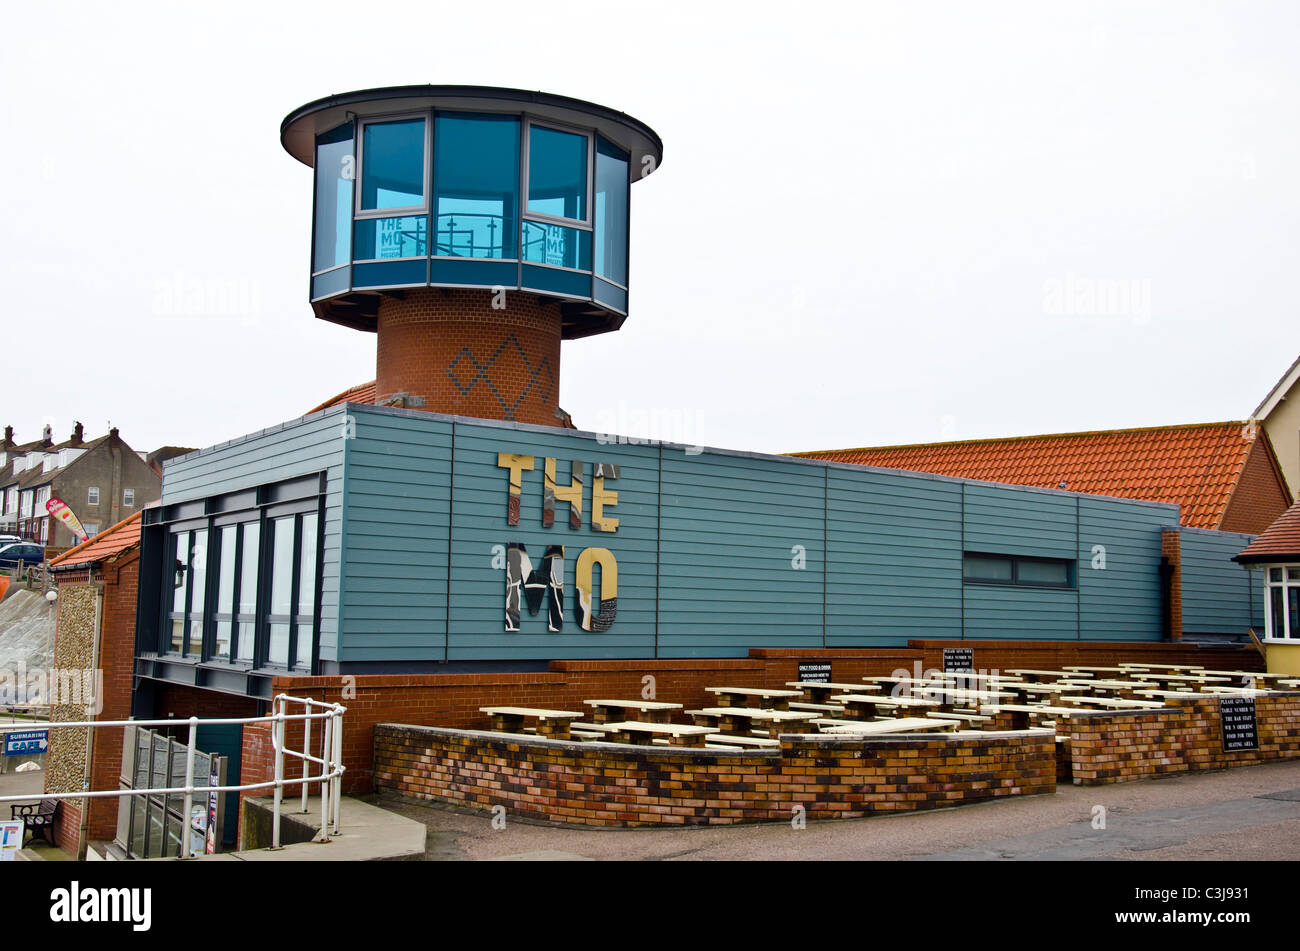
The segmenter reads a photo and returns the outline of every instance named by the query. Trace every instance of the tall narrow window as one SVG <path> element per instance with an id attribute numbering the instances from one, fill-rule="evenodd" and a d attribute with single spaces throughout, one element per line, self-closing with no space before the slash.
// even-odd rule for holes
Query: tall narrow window
<path id="1" fill-rule="evenodd" d="M 400 210 L 424 210 L 425 152 L 425 120 L 420 118 L 371 123 L 363 125 L 363 145 L 361 157 L 361 190 L 359 211 Z"/>
<path id="2" fill-rule="evenodd" d="M 351 226 L 353 199 L 353 181 L 355 176 L 353 124 L 348 123 L 317 137 L 315 160 L 315 197 L 313 271 L 320 272 L 348 262 L 350 258 Z"/>
<path id="3" fill-rule="evenodd" d="M 99 488 L 96 486 L 89 486 L 87 494 L 87 504 L 91 506 L 98 506 L 100 501 L 99 496 Z"/>
<path id="4" fill-rule="evenodd" d="M 595 196 L 595 244 L 594 257 L 596 274 L 626 287 L 628 279 L 628 236 L 629 172 L 628 155 L 598 136 L 596 150 Z"/>
<path id="5" fill-rule="evenodd" d="M 292 515 L 271 520 L 272 536 L 272 546 L 271 587 L 269 613 L 269 634 L 266 658 L 269 664 L 288 667 L 291 614 L 293 601 L 295 528 L 296 520 Z"/>
<path id="6" fill-rule="evenodd" d="M 243 523 L 240 529 L 239 552 L 240 566 L 238 591 L 235 600 L 237 605 L 234 661 L 250 663 L 254 660 L 260 555 L 260 526 L 258 522 Z"/>
<path id="7" fill-rule="evenodd" d="M 474 258 L 513 259 L 517 257 L 519 121 L 512 117 L 441 115 L 435 119 L 433 188 L 436 238 L 434 246 L 436 255 Z"/>
<path id="8" fill-rule="evenodd" d="M 238 525 L 224 525 L 218 533 L 219 555 L 219 566 L 216 603 L 214 607 L 214 632 L 213 657 L 230 660 L 233 627 L 234 601 L 236 578 Z"/>
<path id="9" fill-rule="evenodd" d="M 297 668 L 309 670 L 312 663 L 318 538 L 318 517 L 316 513 L 306 513 L 301 518 L 301 531 L 299 565 L 298 610 L 294 620 L 295 664 Z"/>
<path id="10" fill-rule="evenodd" d="M 528 175 L 528 210 L 531 213 L 586 222 L 587 218 L 587 178 L 588 138 L 583 135 L 532 125 L 529 130 Z"/>
<path id="11" fill-rule="evenodd" d="M 123 505 L 127 507 L 133 507 L 135 499 L 134 488 L 129 488 L 124 490 L 123 495 Z"/>

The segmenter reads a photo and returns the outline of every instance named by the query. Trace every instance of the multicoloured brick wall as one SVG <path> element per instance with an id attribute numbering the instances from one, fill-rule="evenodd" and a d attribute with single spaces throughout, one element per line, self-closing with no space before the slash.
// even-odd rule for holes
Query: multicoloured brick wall
<path id="1" fill-rule="evenodd" d="M 570 824 L 604 826 L 707 825 L 791 820 L 801 814 L 808 819 L 852 818 L 887 812 L 914 811 L 998 798 L 1056 791 L 1054 735 L 1043 730 L 981 736 L 848 738 L 832 736 L 782 736 L 780 749 L 758 753 L 589 744 L 428 727 L 382 724 L 376 727 L 375 778 L 378 789 L 409 797 L 483 809 L 503 806 L 509 815 Z"/>
<path id="2" fill-rule="evenodd" d="M 1218 699 L 1211 697 L 1169 701 L 1165 709 L 1118 713 L 1102 712 L 1070 720 L 1068 727 L 1070 760 L 1073 783 L 1080 785 L 1099 785 L 1174 773 L 1222 769 L 1300 757 L 1300 693 L 1269 694 L 1256 696 L 1258 750 L 1224 751 Z"/>

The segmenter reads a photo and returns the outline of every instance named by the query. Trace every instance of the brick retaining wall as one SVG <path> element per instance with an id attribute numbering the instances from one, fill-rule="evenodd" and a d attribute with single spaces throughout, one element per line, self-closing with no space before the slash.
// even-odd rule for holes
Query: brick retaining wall
<path id="1" fill-rule="evenodd" d="M 1010 796 L 1056 791 L 1055 741 L 1051 731 L 1037 730 L 976 736 L 902 736 L 862 738 L 821 735 L 782 735 L 780 750 L 748 752 L 580 743 L 432 727 L 380 723 L 375 730 L 375 787 L 410 798 L 439 801 L 481 809 L 504 806 L 508 815 L 573 824 L 604 826 L 705 825 L 792 820 L 801 805 L 808 819 L 854 818 L 881 812 L 913 811 Z"/>
<path id="2" fill-rule="evenodd" d="M 1070 765 L 1075 785 L 1098 785 L 1181 772 L 1213 770 L 1300 757 L 1300 693 L 1273 693 L 1256 696 L 1258 750 L 1224 752 L 1223 748 L 1218 700 L 1211 697 L 1169 701 L 1167 708 L 1136 712 L 1104 712 L 1073 718 L 1061 727 L 1062 734 L 1068 730 Z"/>

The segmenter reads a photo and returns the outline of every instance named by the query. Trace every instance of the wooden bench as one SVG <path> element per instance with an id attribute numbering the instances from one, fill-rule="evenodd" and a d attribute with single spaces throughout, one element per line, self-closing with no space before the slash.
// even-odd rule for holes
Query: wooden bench
<path id="1" fill-rule="evenodd" d="M 706 737 L 706 747 L 723 746 L 729 746 L 733 748 L 749 747 L 754 748 L 776 748 L 781 745 L 777 739 L 766 737 L 747 736 L 722 733 L 718 733 Z"/>
<path id="2" fill-rule="evenodd" d="M 842 713 L 844 708 L 840 705 L 825 703 L 797 702 L 791 702 L 789 706 L 791 711 L 798 712 L 809 712 L 827 714 Z"/>
<path id="3" fill-rule="evenodd" d="M 525 720 L 537 720 L 536 735 L 556 739 L 570 739 L 570 726 L 573 721 L 581 720 L 585 714 L 581 712 L 566 711 L 537 708 L 503 706 L 481 707 L 480 712 L 487 714 L 491 722 L 491 729 L 496 732 L 523 734 L 525 730 Z"/>
<path id="4" fill-rule="evenodd" d="M 810 722 L 818 717 L 818 713 L 738 707 L 717 707 L 685 711 L 698 722 L 703 721 L 709 725 L 716 725 L 723 732 L 730 734 L 748 734 L 754 729 L 771 737 L 779 736 L 782 726 Z"/>
<path id="5" fill-rule="evenodd" d="M 761 707 L 780 710 L 788 709 L 789 700 L 800 698 L 803 692 L 797 690 L 787 690 L 768 688 L 706 687 L 706 692 L 712 693 L 717 697 L 719 706 L 747 706 L 752 700 L 757 699 Z"/>
<path id="6" fill-rule="evenodd" d="M 921 717 L 903 717 L 898 719 L 855 722 L 847 725 L 824 728 L 823 733 L 838 735 L 873 735 L 897 733 L 952 731 L 954 723 L 950 720 Z"/>
<path id="7" fill-rule="evenodd" d="M 626 711 L 636 711 L 639 722 L 670 722 L 671 712 L 682 708 L 683 704 L 655 701 L 600 699 L 582 701 L 593 708 L 592 719 L 597 723 L 604 723 L 619 720 L 626 720 Z M 620 716 L 612 716 L 610 711 L 624 711 Z"/>
<path id="8" fill-rule="evenodd" d="M 800 690 L 809 702 L 817 704 L 825 704 L 832 693 L 855 692 L 864 692 L 881 689 L 878 685 L 868 685 L 864 683 L 812 682 L 795 681 L 787 682 L 786 686 Z"/>
<path id="9" fill-rule="evenodd" d="M 879 715 L 880 708 L 890 711 L 906 710 L 916 708 L 930 709 L 941 706 L 939 701 L 914 698 L 878 696 L 858 694 L 844 694 L 833 698 L 836 702 L 844 705 L 847 719 L 865 719 L 869 716 L 874 717 Z M 868 712 L 867 707 L 873 708 Z"/>
<path id="10" fill-rule="evenodd" d="M 1063 702 L 1082 704 L 1093 704 L 1114 709 L 1158 709 L 1166 706 L 1163 702 L 1113 697 L 1082 697 L 1073 696 L 1061 698 Z"/>
<path id="11" fill-rule="evenodd" d="M 60 803 L 56 800 L 43 800 L 37 803 L 27 804 L 12 804 L 11 809 L 11 820 L 24 820 L 24 830 L 32 832 L 34 837 L 38 832 L 50 845 L 55 845 L 54 836 L 54 822 L 59 813 Z"/>
<path id="12" fill-rule="evenodd" d="M 655 738 L 667 738 L 673 746 L 703 747 L 707 736 L 721 732 L 717 728 L 680 724 L 646 723 L 635 721 L 626 721 L 618 723 L 606 724 L 608 728 L 606 742 L 640 745 L 650 745 Z"/>
<path id="13" fill-rule="evenodd" d="M 1042 678 L 1049 677 L 1058 680 L 1070 676 L 1062 670 L 1050 670 L 1021 668 L 1023 669 L 1008 669 L 1008 673 L 1019 675 L 1042 683 Z M 1077 677 L 1091 677 L 1092 675 L 1085 671 L 1077 671 Z"/>

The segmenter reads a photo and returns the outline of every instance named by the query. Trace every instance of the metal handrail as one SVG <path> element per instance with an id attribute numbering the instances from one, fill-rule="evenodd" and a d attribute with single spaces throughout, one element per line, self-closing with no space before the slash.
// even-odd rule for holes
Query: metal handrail
<path id="1" fill-rule="evenodd" d="M 239 792 L 274 788 L 274 807 L 271 849 L 280 849 L 280 815 L 284 786 L 302 785 L 302 813 L 307 811 L 308 783 L 321 783 L 321 841 L 328 842 L 331 835 L 339 835 L 341 783 L 345 768 L 342 762 L 342 717 L 347 709 L 341 705 L 290 696 L 282 693 L 273 698 L 273 713 L 263 717 L 202 719 L 193 716 L 188 719 L 38 722 L 22 724 L 28 729 L 175 726 L 184 721 L 189 725 L 184 786 L 152 789 L 126 789 L 0 796 L 0 803 L 44 801 L 51 799 L 89 799 L 128 796 L 155 796 L 184 795 L 183 816 L 189 821 L 195 792 L 212 793 Z M 251 784 L 195 787 L 194 782 L 194 763 L 198 725 L 271 723 L 275 762 L 273 780 Z M 304 741 L 302 751 L 286 749 L 284 727 L 291 720 L 304 720 Z M 325 720 L 320 758 L 311 754 L 311 720 Z M 286 756 L 303 760 L 303 774 L 299 779 L 285 779 L 284 760 Z M 321 708 L 321 713 L 287 714 L 289 703 L 300 704 L 306 709 Z M 182 839 L 182 859 L 192 858 L 192 837 L 186 834 Z M 311 775 L 312 763 L 322 767 L 319 775 Z"/>

